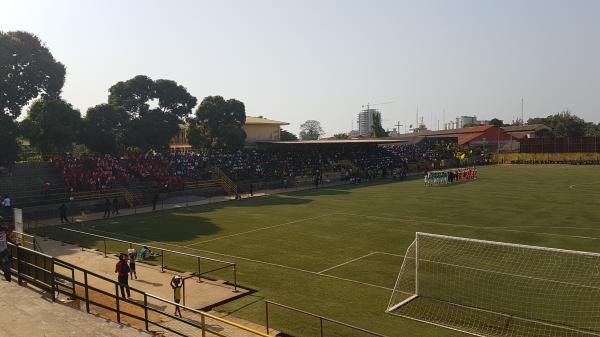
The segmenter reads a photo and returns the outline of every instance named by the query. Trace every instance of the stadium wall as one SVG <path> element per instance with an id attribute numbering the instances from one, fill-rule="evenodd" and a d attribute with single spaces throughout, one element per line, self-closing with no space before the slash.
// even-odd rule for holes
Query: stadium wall
<path id="1" fill-rule="evenodd" d="M 528 162 L 567 162 L 571 161 L 580 162 L 596 162 L 600 161 L 600 152 L 589 153 L 578 152 L 580 153 L 498 153 L 493 155 L 493 161 L 496 163 Z"/>

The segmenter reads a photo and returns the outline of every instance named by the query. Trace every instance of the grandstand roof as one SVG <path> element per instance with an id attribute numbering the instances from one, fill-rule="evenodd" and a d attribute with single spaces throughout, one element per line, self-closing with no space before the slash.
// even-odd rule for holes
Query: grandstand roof
<path id="1" fill-rule="evenodd" d="M 288 141 L 257 141 L 257 143 L 266 144 L 287 144 L 291 145 L 298 144 L 383 144 L 400 143 L 404 143 L 408 140 L 398 139 L 372 139 L 332 139 L 310 140 Z"/>
<path id="2" fill-rule="evenodd" d="M 409 140 L 416 137 L 423 138 L 457 138 L 458 144 L 461 145 L 467 144 L 474 141 L 480 141 L 485 140 L 492 141 L 496 140 L 503 141 L 513 139 L 510 135 L 502 129 L 492 125 L 483 125 L 481 126 L 477 126 L 455 129 L 432 131 L 425 131 L 407 134 L 401 134 L 396 138 Z"/>
<path id="3" fill-rule="evenodd" d="M 248 125 L 289 125 L 289 123 L 268 119 L 261 116 L 255 117 L 247 116 L 246 119 L 245 124 Z"/>

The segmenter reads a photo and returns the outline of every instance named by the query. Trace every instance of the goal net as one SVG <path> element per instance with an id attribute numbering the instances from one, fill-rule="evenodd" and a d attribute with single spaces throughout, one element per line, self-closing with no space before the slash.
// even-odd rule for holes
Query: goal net
<path id="1" fill-rule="evenodd" d="M 479 240 L 417 232 L 414 242 L 408 248 L 389 303 L 387 311 L 392 314 L 480 336 L 569 337 L 600 336 L 600 254 Z"/>

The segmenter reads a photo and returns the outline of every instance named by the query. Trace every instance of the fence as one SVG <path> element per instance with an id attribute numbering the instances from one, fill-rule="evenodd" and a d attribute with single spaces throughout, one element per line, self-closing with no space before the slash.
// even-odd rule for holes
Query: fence
<path id="1" fill-rule="evenodd" d="M 19 283 L 24 280 L 50 293 L 54 302 L 57 295 L 65 295 L 79 305 L 77 301 L 84 302 L 86 312 L 98 314 L 103 317 L 115 320 L 120 323 L 125 322 L 147 330 L 153 327 L 182 336 L 202 336 L 213 335 L 227 337 L 221 327 L 215 328 L 213 322 L 228 328 L 231 332 L 230 336 L 237 336 L 242 331 L 252 336 L 269 337 L 269 335 L 199 310 L 195 310 L 134 288 L 129 288 L 132 295 L 141 299 L 137 300 L 126 299 L 119 295 L 119 283 L 100 275 L 53 257 L 22 246 L 8 244 L 12 254 L 12 268 L 16 273 Z M 182 318 L 168 313 L 160 308 L 179 307 L 185 311 L 199 318 L 199 324 L 196 320 Z M 31 263 L 35 260 L 43 263 Z"/>
<path id="2" fill-rule="evenodd" d="M 319 324 L 318 331 L 320 337 L 327 336 L 350 336 L 350 333 L 355 333 L 351 336 L 368 336 L 387 337 L 381 334 L 358 327 L 319 315 L 295 308 L 289 306 L 266 300 L 265 303 L 266 327 L 267 334 L 270 333 L 272 310 L 268 309 L 272 306 L 313 318 L 318 320 Z M 327 333 L 325 333 L 326 325 L 323 323 L 328 323 L 333 325 Z"/>
<path id="3" fill-rule="evenodd" d="M 554 163 L 583 162 L 600 162 L 600 153 L 501 153 L 499 154 L 494 154 L 493 157 L 494 162 L 499 163 L 537 163 L 541 162 Z"/>
<path id="4" fill-rule="evenodd" d="M 152 246 L 147 244 L 125 240 L 115 238 L 58 226 L 47 226 L 40 230 L 40 233 L 50 237 L 55 236 L 63 241 L 75 243 L 91 248 L 95 246 L 103 252 L 105 257 L 110 253 L 117 253 L 126 252 L 126 248 L 136 248 L 137 252 L 143 247 L 149 248 L 154 254 L 140 261 L 156 265 L 160 262 L 161 272 L 166 269 L 177 270 L 182 270 L 181 266 L 186 263 L 181 259 L 187 259 L 187 266 L 192 261 L 196 269 L 192 275 L 198 278 L 198 282 L 202 282 L 202 277 L 225 269 L 231 269 L 232 273 L 232 279 L 228 280 L 234 285 L 234 292 L 238 292 L 236 263 L 212 258 L 168 249 L 161 247 Z M 165 259 L 169 253 L 168 260 L 175 264 L 171 266 L 165 265 Z M 103 243 L 98 247 L 99 242 Z M 141 254 L 137 255 L 142 258 Z"/>
<path id="5" fill-rule="evenodd" d="M 523 153 L 593 153 L 600 152 L 600 137 L 583 137 L 579 138 L 533 138 L 520 140 L 520 152 Z"/>

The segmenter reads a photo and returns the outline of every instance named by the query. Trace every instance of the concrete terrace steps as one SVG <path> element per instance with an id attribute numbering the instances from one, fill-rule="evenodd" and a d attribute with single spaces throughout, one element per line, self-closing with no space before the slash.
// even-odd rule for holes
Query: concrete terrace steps
<path id="1" fill-rule="evenodd" d="M 93 337 L 149 337 L 150 333 L 136 329 L 85 313 L 62 304 L 53 302 L 41 293 L 27 287 L 19 286 L 16 282 L 8 283 L 2 278 L 0 282 L 0 306 L 4 309 L 0 318 L 1 331 L 0 336 L 23 337 L 36 336 L 59 337 L 76 337 L 80 336 Z"/>

